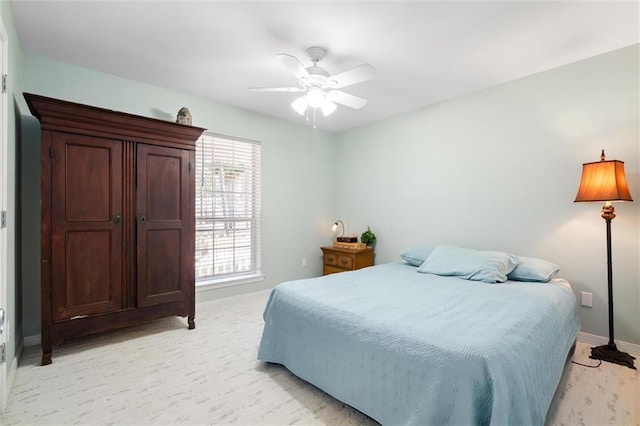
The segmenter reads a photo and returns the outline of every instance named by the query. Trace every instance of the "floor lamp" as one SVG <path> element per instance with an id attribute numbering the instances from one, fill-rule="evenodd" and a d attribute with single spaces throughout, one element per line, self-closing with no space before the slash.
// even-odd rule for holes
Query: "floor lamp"
<path id="1" fill-rule="evenodd" d="M 611 232 L 611 221 L 615 217 L 614 208 L 611 203 L 615 201 L 633 201 L 629 192 L 624 171 L 624 162 L 616 160 L 605 160 L 604 150 L 602 150 L 601 161 L 583 164 L 581 183 L 576 197 L 575 202 L 591 202 L 598 201 L 605 202 L 601 216 L 606 222 L 607 264 L 608 282 L 609 342 L 605 345 L 592 348 L 590 358 L 618 364 L 634 369 L 634 357 L 627 353 L 618 350 L 614 341 L 614 319 L 612 277 Z"/>

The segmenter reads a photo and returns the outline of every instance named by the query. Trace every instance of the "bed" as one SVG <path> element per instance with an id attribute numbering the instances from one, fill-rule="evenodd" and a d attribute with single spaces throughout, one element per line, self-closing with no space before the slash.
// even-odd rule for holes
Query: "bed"
<path id="1" fill-rule="evenodd" d="M 498 284 L 489 284 L 456 277 L 417 272 L 418 267 L 403 263 L 389 263 L 354 271 L 283 283 L 272 290 L 264 312 L 265 324 L 258 355 L 258 360 L 281 364 L 294 374 L 383 424 L 423 425 L 444 424 L 527 424 L 543 424 L 555 390 L 560 380 L 567 355 L 575 340 L 579 326 L 574 294 L 567 281 L 555 278 L 546 283 L 508 281 Z"/>

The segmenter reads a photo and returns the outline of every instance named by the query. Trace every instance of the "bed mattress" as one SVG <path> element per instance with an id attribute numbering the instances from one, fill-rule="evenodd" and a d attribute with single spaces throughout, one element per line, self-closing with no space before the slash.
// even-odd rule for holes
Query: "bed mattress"
<path id="1" fill-rule="evenodd" d="M 390 263 L 350 272 L 284 283 L 273 289 L 264 312 L 265 325 L 258 353 L 259 360 L 281 364 L 296 375 L 384 424 L 513 424 L 542 425 L 562 372 L 567 354 L 575 339 L 580 326 L 573 291 L 565 280 L 555 279 L 547 283 L 512 282 L 489 284 L 416 272 L 415 267 L 402 263 Z"/>

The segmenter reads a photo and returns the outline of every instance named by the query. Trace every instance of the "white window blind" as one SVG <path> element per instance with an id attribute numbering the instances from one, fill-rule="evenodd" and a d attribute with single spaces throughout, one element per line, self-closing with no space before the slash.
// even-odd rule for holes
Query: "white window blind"
<path id="1" fill-rule="evenodd" d="M 201 281 L 260 273 L 260 191 L 261 147 L 260 143 L 205 133 L 198 140 L 196 150 L 196 280 Z"/>

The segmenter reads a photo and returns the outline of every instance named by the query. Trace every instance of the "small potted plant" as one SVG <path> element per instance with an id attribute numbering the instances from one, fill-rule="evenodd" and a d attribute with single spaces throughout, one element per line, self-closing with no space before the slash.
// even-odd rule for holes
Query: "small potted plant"
<path id="1" fill-rule="evenodd" d="M 367 226 L 367 230 L 361 234 L 361 242 L 367 245 L 367 246 L 374 247 L 377 239 L 374 233 L 371 231 L 369 226 Z"/>

